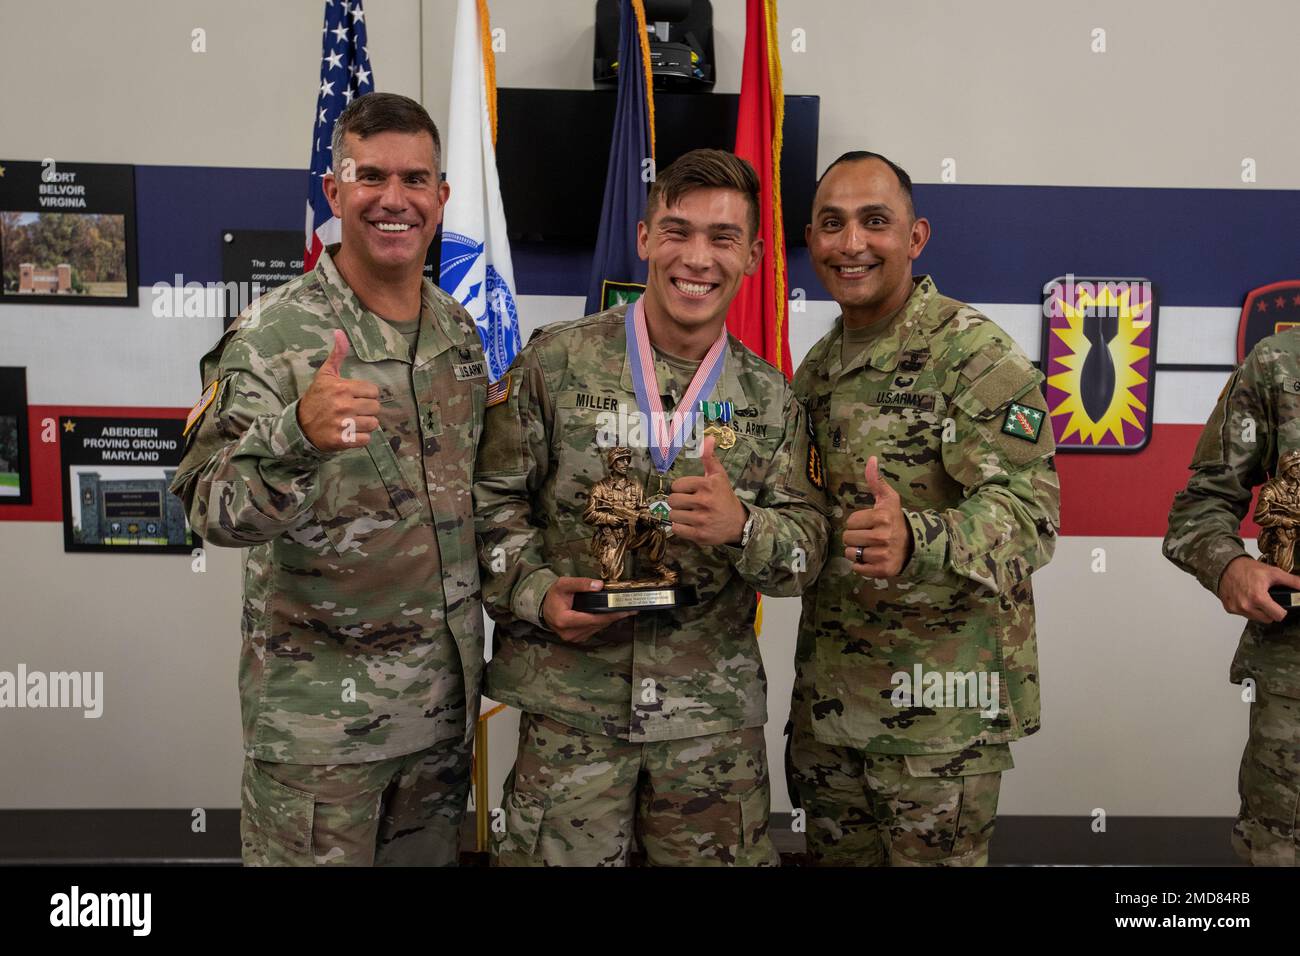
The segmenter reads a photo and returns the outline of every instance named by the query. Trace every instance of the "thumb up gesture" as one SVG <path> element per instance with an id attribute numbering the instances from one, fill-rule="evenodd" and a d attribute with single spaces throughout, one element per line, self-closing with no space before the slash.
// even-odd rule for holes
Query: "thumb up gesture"
<path id="1" fill-rule="evenodd" d="M 379 388 L 372 383 L 342 378 L 340 372 L 342 362 L 349 352 L 348 340 L 344 331 L 335 329 L 333 349 L 317 372 L 309 388 L 299 401 L 298 412 L 299 424 L 309 441 L 320 451 L 331 452 L 368 445 L 371 433 L 379 427 Z"/>
<path id="2" fill-rule="evenodd" d="M 865 465 L 864 474 L 867 487 L 874 497 L 874 504 L 869 508 L 856 511 L 849 516 L 843 538 L 845 546 L 845 557 L 853 563 L 852 571 L 868 578 L 891 578 L 899 575 L 910 559 L 913 542 L 910 528 L 903 514 L 899 495 L 887 482 L 880 477 L 877 458 L 873 455 Z"/>
<path id="3" fill-rule="evenodd" d="M 709 546 L 739 544 L 747 517 L 745 507 L 734 493 L 725 469 L 715 456 L 715 438 L 710 434 L 704 440 L 702 447 L 703 476 L 690 476 L 677 479 L 673 482 L 668 500 L 673 532 L 688 541 Z"/>

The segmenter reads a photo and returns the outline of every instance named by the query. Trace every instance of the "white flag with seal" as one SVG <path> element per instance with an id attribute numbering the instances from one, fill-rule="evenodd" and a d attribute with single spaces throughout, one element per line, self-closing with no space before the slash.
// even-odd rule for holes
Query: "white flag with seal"
<path id="1" fill-rule="evenodd" d="M 454 38 L 450 108 L 444 164 L 451 195 L 444 213 L 439 286 L 463 304 L 478 326 L 492 382 L 504 375 L 521 344 L 514 288 L 515 284 L 495 157 L 496 121 L 495 65 L 486 0 L 459 0 Z"/>

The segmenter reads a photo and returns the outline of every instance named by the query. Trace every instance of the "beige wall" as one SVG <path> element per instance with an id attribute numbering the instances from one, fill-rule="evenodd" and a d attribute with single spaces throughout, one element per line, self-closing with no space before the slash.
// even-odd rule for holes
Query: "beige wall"
<path id="1" fill-rule="evenodd" d="M 1292 2 L 1175 2 L 1063 4 L 921 0 L 913 3 L 781 1 L 786 90 L 822 96 L 821 162 L 859 145 L 885 150 L 910 168 L 918 182 L 938 182 L 941 160 L 955 157 L 959 182 L 1237 187 L 1242 157 L 1257 159 L 1260 186 L 1300 188 L 1300 126 L 1277 119 L 1295 114 L 1294 44 L 1300 16 Z M 239 753 L 235 668 L 238 649 L 238 553 L 213 549 L 205 574 L 193 574 L 185 558 L 64 555 L 57 524 L 0 523 L 0 668 L 105 670 L 107 702 L 99 721 L 60 711 L 0 711 L 0 807 L 236 806 Z M 1210 597 L 1160 559 L 1155 539 L 1062 540 L 1056 559 L 1038 578 L 1045 730 L 1016 748 L 1017 770 L 1008 777 L 1001 808 L 1012 813 L 1230 814 L 1247 709 L 1225 677 L 1237 630 Z M 0 157 L 23 159 L 296 168 L 305 164 L 319 53 L 320 0 L 197 2 L 54 0 L 37 4 L 0 0 L 0 89 L 26 91 L 31 107 L 7 94 L 0 102 Z M 0 305 L 0 364 L 61 363 L 78 394 L 33 395 L 31 401 L 185 405 L 199 353 L 216 330 L 161 326 L 112 311 L 81 318 Z M 590 0 L 492 0 L 494 24 L 507 30 L 497 74 L 503 86 L 587 87 L 592 36 Z M 378 88 L 423 96 L 436 120 L 445 124 L 452 0 L 372 0 L 365 6 Z M 772 687 L 768 735 L 775 769 L 788 697 L 796 603 L 769 601 L 763 647 Z M 739 86 L 741 0 L 714 0 L 720 92 Z M 136 335 L 156 359 L 94 378 L 80 373 L 106 354 L 84 343 L 119 341 Z M 499 785 L 513 745 L 509 716 L 493 721 L 493 776 Z M 573 305 L 537 300 L 527 324 L 566 316 Z M 830 318 L 823 309 L 797 331 L 797 358 Z M 1107 29 L 1106 54 L 1089 53 L 1092 27 Z M 208 53 L 190 53 L 190 30 L 206 28 Z M 1107 548 L 1108 573 L 1089 571 L 1096 547 Z M 807 53 L 789 50 L 790 30 L 806 32 Z M 780 772 L 775 773 L 774 807 L 788 808 Z"/>
<path id="2" fill-rule="evenodd" d="M 1043 3 L 1036 0 L 914 0 L 781 0 L 779 18 L 786 91 L 822 97 L 821 161 L 864 144 L 891 154 L 921 182 L 939 182 L 942 159 L 954 158 L 959 182 L 1070 185 L 1239 187 L 1242 157 L 1257 159 L 1260 187 L 1300 188 L 1300 127 L 1279 120 L 1293 112 L 1295 85 L 1293 62 L 1300 12 L 1291 0 L 1167 0 Z M 314 97 L 321 11 L 320 0 L 173 0 L 47 0 L 41 3 L 1 0 L 1 72 L 7 89 L 25 89 L 38 110 L 4 100 L 4 154 L 17 160 L 65 156 L 83 161 L 297 168 L 303 164 Z M 492 0 L 493 26 L 505 29 L 506 50 L 497 56 L 501 86 L 589 88 L 594 0 Z M 424 101 L 440 125 L 446 121 L 454 0 L 372 0 L 366 5 L 370 52 L 380 89 L 419 95 L 422 74 Z M 718 92 L 738 90 L 744 0 L 714 0 Z M 207 53 L 191 53 L 190 33 L 199 26 L 207 31 Z M 1107 52 L 1091 53 L 1093 29 L 1105 29 Z M 794 30 L 804 30 L 805 52 L 792 50 Z M 62 122 L 50 122 L 51 109 L 68 109 Z"/>

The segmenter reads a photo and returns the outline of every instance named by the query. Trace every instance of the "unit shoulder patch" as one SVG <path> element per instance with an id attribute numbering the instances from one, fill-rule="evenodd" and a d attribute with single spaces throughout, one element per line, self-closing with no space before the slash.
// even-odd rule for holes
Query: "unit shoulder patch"
<path id="1" fill-rule="evenodd" d="M 806 467 L 806 476 L 811 485 L 819 491 L 826 491 L 826 478 L 824 466 L 816 441 L 815 432 L 812 422 L 811 417 L 805 414 L 805 421 L 807 425 L 808 441 Z"/>
<path id="2" fill-rule="evenodd" d="M 210 383 L 204 390 L 199 400 L 188 413 L 182 435 L 187 436 L 194 427 L 202 418 L 207 409 L 216 398 L 221 388 L 222 380 L 218 379 Z"/>
<path id="3" fill-rule="evenodd" d="M 512 373 L 508 372 L 497 381 L 489 384 L 486 396 L 485 408 L 491 407 L 508 400 Z"/>
<path id="4" fill-rule="evenodd" d="M 1002 432 L 1032 443 L 1036 443 L 1041 433 L 1045 412 L 1013 401 L 1009 406 L 1002 427 Z"/>

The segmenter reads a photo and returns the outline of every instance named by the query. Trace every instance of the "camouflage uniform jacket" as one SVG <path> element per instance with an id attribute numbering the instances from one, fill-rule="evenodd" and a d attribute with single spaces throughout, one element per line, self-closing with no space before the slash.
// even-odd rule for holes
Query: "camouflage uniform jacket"
<path id="1" fill-rule="evenodd" d="M 1238 529 L 1250 508 L 1253 488 L 1276 473 L 1277 462 L 1285 453 L 1300 450 L 1300 332 L 1288 331 L 1261 340 L 1228 381 L 1202 433 L 1190 466 L 1193 472 L 1186 488 L 1175 496 L 1163 548 L 1165 556 L 1195 577 L 1205 588 L 1217 595 L 1220 576 L 1234 558 L 1247 554 Z M 1247 623 L 1231 666 L 1230 679 L 1235 683 L 1251 676 L 1268 691 L 1288 697 L 1300 697 L 1300 625 L 1293 621 L 1276 624 Z"/>
<path id="2" fill-rule="evenodd" d="M 485 694 L 582 730 L 639 742 L 679 739 L 765 724 L 766 679 L 753 627 L 757 593 L 798 595 L 820 571 L 826 540 L 824 493 L 809 477 L 814 456 L 804 415 L 781 374 L 733 338 L 724 352 L 724 368 L 709 399 L 734 401 L 737 442 L 716 452 L 739 498 L 756 519 L 746 546 L 701 547 L 675 536 L 668 539 L 666 562 L 699 590 L 699 605 L 670 611 L 641 612 L 580 644 L 566 643 L 539 623 L 540 603 L 557 576 L 601 577 L 598 560 L 588 548 L 595 529 L 582 521 L 590 488 L 606 476 L 606 451 L 597 435 L 611 416 L 638 414 L 624 331 L 625 306 L 538 330 L 514 362 L 507 397 L 489 409 L 474 487 L 485 605 L 496 623 Z M 646 446 L 632 441 L 629 474 L 652 494 L 659 488 Z M 683 449 L 663 481 L 704 473 L 700 456 Z M 661 359 L 655 365 L 661 388 L 671 375 Z"/>
<path id="3" fill-rule="evenodd" d="M 804 596 L 796 659 L 795 707 L 810 707 L 815 736 L 821 742 L 885 753 L 946 753 L 981 744 L 1001 744 L 1036 731 L 1040 727 L 1038 666 L 1031 574 L 1051 559 L 1059 520 L 1059 494 L 1051 426 L 1037 371 L 1005 332 L 971 307 L 941 296 L 929 276 L 918 278 L 906 304 L 885 332 L 844 368 L 841 359 L 842 320 L 811 349 L 794 378 L 794 391 L 808 411 L 824 461 L 832 507 L 830 552 L 822 576 Z M 865 487 L 864 465 L 872 454 L 879 458 L 880 475 L 899 495 L 915 548 L 900 577 L 873 581 L 854 573 L 844 554 L 843 535 L 848 516 L 875 501 Z M 904 686 L 896 673 L 914 678 L 918 669 L 945 675 L 987 672 L 998 677 L 998 713 L 990 720 L 970 694 L 944 701 L 967 706 L 922 706 L 921 687 L 913 687 L 914 702 L 893 693 Z"/>
<path id="4" fill-rule="evenodd" d="M 458 303 L 425 281 L 416 353 L 390 324 L 364 308 L 338 272 L 327 249 L 313 271 L 269 293 L 247 310 L 200 363 L 208 406 L 188 434 L 187 449 L 172 487 L 185 503 L 194 529 L 210 544 L 245 548 L 243 634 L 239 678 L 245 749 L 255 759 L 302 764 L 357 763 L 408 754 L 448 738 L 470 737 L 476 719 L 483 655 L 483 624 L 471 510 L 472 469 L 488 387 L 480 341 L 473 321 Z M 380 391 L 380 426 L 367 446 L 325 455 L 309 443 L 298 422 L 298 402 L 332 349 L 334 329 L 343 329 L 351 344 L 340 375 L 376 384 Z"/>

